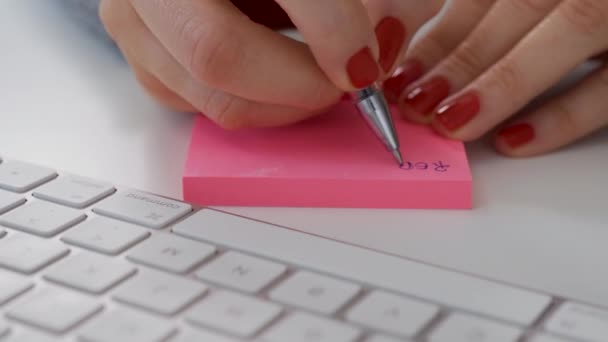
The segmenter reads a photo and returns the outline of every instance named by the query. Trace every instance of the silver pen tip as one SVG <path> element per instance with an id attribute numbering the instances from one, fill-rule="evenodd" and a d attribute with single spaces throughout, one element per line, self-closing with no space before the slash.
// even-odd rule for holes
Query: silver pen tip
<path id="1" fill-rule="evenodd" d="M 397 162 L 398 162 L 399 166 L 399 167 L 403 167 L 404 163 L 401 153 L 399 150 L 393 150 L 392 153 Z"/>

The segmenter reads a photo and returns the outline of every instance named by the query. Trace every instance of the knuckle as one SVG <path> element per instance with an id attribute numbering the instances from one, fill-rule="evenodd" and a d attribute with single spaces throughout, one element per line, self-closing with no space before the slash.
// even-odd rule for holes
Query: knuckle
<path id="1" fill-rule="evenodd" d="M 554 120 L 555 130 L 557 134 L 561 137 L 570 137 L 577 136 L 579 131 L 579 126 L 576 113 L 569 108 L 563 101 L 558 101 L 554 106 L 553 110 L 554 112 Z"/>
<path id="2" fill-rule="evenodd" d="M 484 68 L 485 64 L 480 53 L 480 45 L 478 42 L 478 38 L 471 38 L 464 41 L 451 55 L 446 61 L 445 67 L 449 73 L 462 75 L 463 74 L 470 79 L 477 77 L 481 73 Z"/>
<path id="3" fill-rule="evenodd" d="M 202 112 L 214 121 L 216 124 L 225 129 L 232 130 L 236 130 L 247 126 L 245 119 L 246 114 L 240 100 L 236 97 L 228 95 L 219 90 L 212 90 L 200 107 Z"/>
<path id="4" fill-rule="evenodd" d="M 524 77 L 522 72 L 512 60 L 504 59 L 494 67 L 489 75 L 489 80 L 490 86 L 497 87 L 500 92 L 504 94 L 508 94 L 511 96 L 516 96 L 525 92 L 524 88 L 525 84 Z"/>
<path id="5" fill-rule="evenodd" d="M 187 46 L 187 58 L 190 69 L 195 78 L 208 84 L 219 86 L 224 84 L 232 79 L 231 70 L 234 70 L 241 62 L 243 58 L 243 54 L 242 47 L 236 36 L 229 33 L 230 28 L 219 25 L 207 25 L 201 24 L 197 18 L 192 17 L 185 20 L 181 31 L 181 35 L 186 42 Z"/>
<path id="6" fill-rule="evenodd" d="M 568 0 L 570 1 L 565 1 L 559 10 L 564 19 L 571 24 L 573 28 L 584 34 L 595 34 L 606 29 L 608 18 L 608 2 L 605 0 Z"/>
<path id="7" fill-rule="evenodd" d="M 451 38 L 447 35 L 442 32 L 436 32 L 428 35 L 424 41 L 417 45 L 416 48 L 417 51 L 412 51 L 412 55 L 419 56 L 425 56 L 425 60 L 427 60 L 429 64 L 434 64 L 442 59 L 449 54 L 452 48 Z"/>

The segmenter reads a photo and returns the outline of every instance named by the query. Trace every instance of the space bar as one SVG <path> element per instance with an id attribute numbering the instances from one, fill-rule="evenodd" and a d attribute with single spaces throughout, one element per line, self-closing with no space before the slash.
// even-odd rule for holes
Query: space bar
<path id="1" fill-rule="evenodd" d="M 307 234 L 294 231 L 212 210 L 201 210 L 173 227 L 174 233 L 194 239 L 200 240 L 243 251 L 362 283 L 367 285 L 418 297 L 452 307 L 497 318 L 521 325 L 530 325 L 546 308 L 550 302 L 549 296 L 489 281 L 464 274 L 361 248 Z"/>

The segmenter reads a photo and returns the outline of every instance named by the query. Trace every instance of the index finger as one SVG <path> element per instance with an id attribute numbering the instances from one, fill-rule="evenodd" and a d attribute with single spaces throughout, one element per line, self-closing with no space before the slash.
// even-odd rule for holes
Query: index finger
<path id="1" fill-rule="evenodd" d="M 380 76 L 379 59 L 379 47 L 371 20 L 365 7 L 361 0 L 312 0 L 308 1 L 296 0 L 276 0 L 290 17 L 310 47 L 321 68 L 338 87 L 346 91 L 363 88 L 377 81 Z"/>
<path id="2" fill-rule="evenodd" d="M 210 0 L 206 1 L 188 0 L 163 1 L 159 0 L 131 0 L 133 6 L 146 25 L 179 63 L 202 83 L 250 100 L 268 103 L 294 106 L 313 110 L 330 105 L 340 97 L 341 93 L 325 75 L 316 62 L 306 45 L 279 34 L 261 25 L 254 23 L 227 0 Z"/>

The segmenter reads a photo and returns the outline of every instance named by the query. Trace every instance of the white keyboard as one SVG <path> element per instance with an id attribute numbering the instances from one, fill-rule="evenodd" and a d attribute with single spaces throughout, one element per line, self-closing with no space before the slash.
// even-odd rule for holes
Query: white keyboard
<path id="1" fill-rule="evenodd" d="M 84 341 L 89 342 L 226 342 L 249 341 L 272 342 L 523 342 L 608 341 L 608 310 L 551 296 L 396 257 L 209 209 L 201 209 L 182 202 L 73 175 L 58 174 L 55 170 L 23 162 L 4 160 L 0 162 L 0 342 Z"/>

